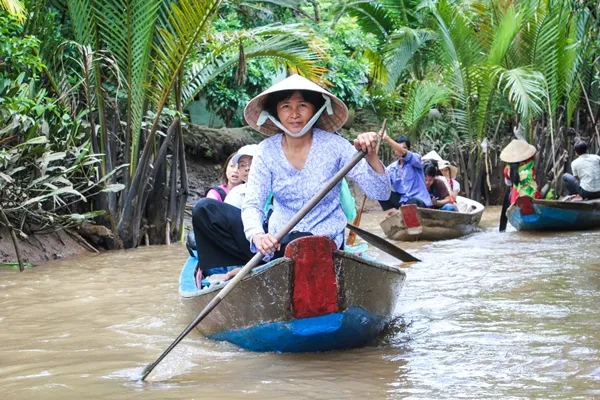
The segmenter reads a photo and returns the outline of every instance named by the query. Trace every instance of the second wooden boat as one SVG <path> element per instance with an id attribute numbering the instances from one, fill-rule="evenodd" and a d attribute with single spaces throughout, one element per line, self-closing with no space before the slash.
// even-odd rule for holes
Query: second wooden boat
<path id="1" fill-rule="evenodd" d="M 521 231 L 584 230 L 589 229 L 600 228 L 600 200 L 586 201 L 571 201 L 573 202 L 534 199 L 526 196 L 520 196 L 516 201 L 507 211 L 507 216 L 510 223 L 516 230 Z"/>
<path id="2" fill-rule="evenodd" d="M 414 205 L 402 206 L 401 210 L 382 221 L 380 225 L 387 237 L 393 240 L 407 241 L 424 240 L 433 241 L 453 239 L 469 234 L 477 230 L 485 207 L 478 202 L 458 195 L 456 202 L 460 211 L 452 212 L 426 208 L 418 208 Z"/>

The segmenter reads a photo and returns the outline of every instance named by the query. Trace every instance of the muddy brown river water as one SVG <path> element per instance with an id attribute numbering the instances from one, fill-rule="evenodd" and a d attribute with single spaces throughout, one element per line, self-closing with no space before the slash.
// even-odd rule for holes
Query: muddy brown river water
<path id="1" fill-rule="evenodd" d="M 462 239 L 433 243 L 397 243 L 424 261 L 406 268 L 407 278 L 398 306 L 400 317 L 379 342 L 358 350 L 313 354 L 271 354 L 245 352 L 229 344 L 210 341 L 193 332 L 159 365 L 145 384 L 136 381 L 144 366 L 156 358 L 190 322 L 177 294 L 179 269 L 187 256 L 183 245 L 161 246 L 54 261 L 24 272 L 0 271 L 0 399 L 343 399 L 558 398 L 600 398 L 600 231 L 565 233 L 524 234 L 512 231 L 497 233 L 498 208 L 485 213 L 481 232 Z M 365 215 L 362 225 L 381 234 L 378 225 L 382 213 Z M 376 251 L 370 251 L 382 261 L 395 262 Z"/>

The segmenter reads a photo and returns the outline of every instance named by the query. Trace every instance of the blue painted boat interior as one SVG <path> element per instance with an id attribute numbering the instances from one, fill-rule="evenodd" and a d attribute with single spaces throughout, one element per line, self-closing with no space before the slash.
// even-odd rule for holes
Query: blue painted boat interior
<path id="1" fill-rule="evenodd" d="M 315 317 L 299 319 L 283 322 L 261 323 L 251 327 L 223 332 L 209 336 L 209 338 L 222 341 L 227 341 L 247 350 L 261 352 L 315 352 L 347 349 L 363 346 L 374 340 L 384 326 L 385 322 L 383 318 L 368 312 L 359 307 L 350 307 L 346 311 Z"/>
<path id="2" fill-rule="evenodd" d="M 225 286 L 227 282 L 214 284 L 204 288 L 201 290 L 196 287 L 196 284 L 194 274 L 198 260 L 197 257 L 193 257 L 189 256 L 184 265 L 180 274 L 179 283 L 179 294 L 183 297 L 192 297 L 208 293 L 212 291 L 217 290 Z M 260 272 L 272 266 L 277 260 L 276 260 L 255 268 L 247 276 L 251 276 Z M 196 254 L 195 249 L 193 254 Z"/>
<path id="3" fill-rule="evenodd" d="M 192 297 L 210 292 L 211 291 L 216 290 L 224 286 L 226 284 L 214 284 L 201 290 L 196 287 L 196 284 L 194 274 L 198 260 L 196 250 L 193 250 L 195 257 L 189 256 L 184 265 L 180 274 L 179 283 L 179 294 L 183 297 Z M 368 249 L 368 244 L 364 243 L 354 246 L 347 246 L 345 251 L 349 253 L 358 253 L 365 259 L 371 261 L 375 261 L 375 259 L 363 253 Z M 271 262 L 255 268 L 250 272 L 249 277 L 270 267 L 276 260 L 271 261 Z"/>

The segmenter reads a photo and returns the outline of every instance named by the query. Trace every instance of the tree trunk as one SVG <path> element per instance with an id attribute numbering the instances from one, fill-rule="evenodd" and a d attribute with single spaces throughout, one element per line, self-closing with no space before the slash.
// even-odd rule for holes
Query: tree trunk
<path id="1" fill-rule="evenodd" d="M 149 192 L 149 197 L 151 200 L 147 202 L 146 213 L 148 224 L 148 236 L 151 244 L 165 244 L 165 230 L 167 214 L 168 202 L 167 169 L 167 163 L 163 162 L 158 167 L 156 175 L 152 188 Z"/>

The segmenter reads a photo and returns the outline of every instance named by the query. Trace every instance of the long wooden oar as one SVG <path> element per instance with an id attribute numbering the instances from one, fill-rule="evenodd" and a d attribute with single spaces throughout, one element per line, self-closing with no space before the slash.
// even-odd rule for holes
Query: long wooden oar
<path id="1" fill-rule="evenodd" d="M 358 227 L 360 224 L 361 219 L 367 198 L 367 194 L 363 194 L 361 205 L 355 218 L 352 223 L 353 226 Z M 351 246 L 355 244 L 356 238 L 356 232 L 351 230 L 346 241 L 346 245 Z M 385 132 L 387 124 L 387 119 L 384 119 L 381 130 L 382 136 Z M 377 153 L 378 153 L 382 140 L 379 140 L 377 144 Z"/>
<path id="2" fill-rule="evenodd" d="M 415 257 L 381 237 L 355 226 L 348 224 L 345 226 L 350 230 L 355 233 L 369 243 L 390 255 L 404 262 L 416 262 L 421 261 Z"/>
<path id="3" fill-rule="evenodd" d="M 259 252 L 250 260 L 204 308 L 200 313 L 160 356 L 157 360 L 147 366 L 142 373 L 141 380 L 144 380 L 152 371 L 170 352 L 182 340 L 220 303 L 223 299 L 260 261 L 264 256 Z M 354 155 L 350 161 L 330 179 L 321 191 L 311 198 L 283 228 L 274 237 L 279 241 L 292 230 L 301 219 L 305 217 L 316 204 L 360 161 L 365 157 L 366 153 L 361 150 Z"/>

